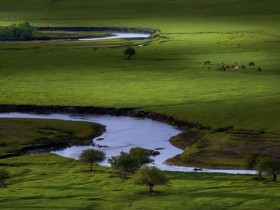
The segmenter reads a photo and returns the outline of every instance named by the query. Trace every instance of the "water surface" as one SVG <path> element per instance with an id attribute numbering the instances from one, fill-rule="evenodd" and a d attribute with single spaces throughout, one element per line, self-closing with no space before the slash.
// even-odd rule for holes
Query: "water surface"
<path id="1" fill-rule="evenodd" d="M 121 151 L 127 152 L 134 147 L 140 147 L 155 150 L 161 147 L 160 155 L 153 157 L 155 165 L 163 170 L 174 171 L 181 171 L 188 172 L 193 171 L 193 167 L 187 167 L 169 166 L 164 163 L 167 159 L 182 153 L 182 150 L 172 146 L 169 142 L 170 138 L 180 133 L 181 131 L 167 124 L 145 118 L 137 118 L 122 116 L 98 115 L 91 115 L 85 114 L 81 115 L 61 114 L 42 114 L 8 113 L 0 113 L 0 118 L 32 118 L 53 119 L 81 121 L 95 122 L 106 126 L 106 132 L 101 136 L 94 138 L 92 141 L 102 147 L 94 146 L 74 146 L 61 150 L 51 152 L 53 153 L 62 156 L 70 158 L 78 159 L 81 153 L 85 149 L 92 148 L 101 150 L 105 152 L 107 157 L 119 155 Z M 203 169 L 203 172 L 218 172 L 236 174 L 238 173 L 243 174 L 254 174 L 256 171 L 244 170 Z M 109 162 L 105 161 L 100 164 L 109 167 Z M 104 140 L 97 140 L 101 138 Z"/>

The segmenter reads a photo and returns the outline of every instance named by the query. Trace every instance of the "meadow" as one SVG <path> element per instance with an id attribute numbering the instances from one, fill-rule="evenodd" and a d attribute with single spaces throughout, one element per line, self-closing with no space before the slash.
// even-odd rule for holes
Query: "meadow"
<path id="1" fill-rule="evenodd" d="M 108 0 L 100 2 L 86 0 L 82 1 L 50 1 L 44 0 L 36 1 L 3 0 L 1 4 L 0 23 L 8 26 L 12 21 L 25 20 L 36 26 L 104 26 L 137 27 L 160 29 L 169 39 L 165 43 L 151 42 L 148 47 L 137 48 L 137 56 L 130 61 L 125 60 L 124 49 L 117 40 L 106 42 L 104 47 L 101 41 L 84 43 L 11 43 L 1 43 L 0 86 L 0 104 L 83 105 L 115 107 L 131 107 L 160 112 L 176 116 L 183 119 L 199 122 L 206 126 L 215 127 L 233 126 L 237 129 L 259 129 L 269 132 L 280 132 L 279 101 L 279 26 L 279 2 L 263 0 L 256 2 L 235 0 L 225 1 L 161 1 L 157 0 L 152 2 L 141 0 L 131 2 L 126 0 L 115 2 Z M 215 70 L 221 62 L 232 65 L 236 61 L 247 66 L 253 60 L 264 72 L 257 72 L 252 68 L 242 71 L 219 72 Z M 204 60 L 212 60 L 211 71 L 203 67 Z M 132 42 L 123 40 L 125 46 L 134 44 Z M 103 48 L 94 51 L 99 45 Z"/>
<path id="2" fill-rule="evenodd" d="M 1 0 L 0 13 L 0 25 L 8 25 L 15 21 L 27 21 L 36 26 L 103 26 L 153 28 L 161 30 L 161 35 L 169 37 L 165 43 L 158 39 L 146 40 L 115 40 L 83 42 L 0 42 L 0 104 L 71 105 L 113 107 L 131 107 L 168 114 L 183 119 L 200 123 L 210 129 L 202 134 L 206 140 L 202 145 L 210 146 L 199 151 L 209 155 L 203 162 L 214 165 L 227 165 L 231 167 L 240 165 L 242 153 L 238 153 L 233 162 L 231 157 L 218 158 L 226 152 L 236 150 L 244 151 L 243 145 L 260 145 L 279 152 L 280 122 L 280 72 L 279 68 L 280 44 L 280 1 L 274 0 L 172 0 L 132 0 L 106 0 L 100 1 L 82 0 Z M 129 180 L 121 180 L 110 168 L 98 167 L 95 173 L 87 173 L 87 167 L 77 161 L 48 154 L 43 155 L 23 156 L 0 160 L 0 164 L 12 172 L 12 178 L 7 180 L 8 188 L 0 190 L 0 209 L 179 209 L 279 209 L 279 183 L 273 183 L 267 180 L 257 181 L 248 175 L 237 175 L 194 173 L 164 172 L 171 180 L 169 185 L 156 188 L 160 193 L 156 195 L 148 195 L 142 192 L 147 188 L 132 185 Z M 246 70 L 234 71 L 216 71 L 221 62 L 230 65 L 246 65 Z M 198 141 L 194 146 L 184 152 L 182 157 L 201 157 L 197 150 Z M 128 61 L 123 53 L 127 46 L 135 46 L 137 54 Z M 173 141 L 179 147 L 190 145 L 183 140 Z M 207 60 L 211 61 L 210 69 L 202 64 Z M 248 67 L 250 61 L 255 61 L 256 67 Z M 262 68 L 262 72 L 255 71 L 257 66 Z M 137 47 L 138 43 L 148 45 L 143 47 Z"/>
<path id="3" fill-rule="evenodd" d="M 194 173 L 164 172 L 170 181 L 168 185 L 159 186 L 155 186 L 156 194 L 147 194 L 148 187 L 133 185 L 130 178 L 124 180 L 120 178 L 116 171 L 106 167 L 94 166 L 94 173 L 89 172 L 89 166 L 83 164 L 78 161 L 61 157 L 51 154 L 41 154 L 43 155 L 22 156 L 0 160 L 0 165 L 4 164 L 11 173 L 11 178 L 6 181 L 8 188 L 0 188 L 0 203 L 1 209 L 96 209 L 113 209 L 120 210 L 127 209 L 131 210 L 142 209 L 168 209 L 172 210 L 179 209 L 214 209 L 218 210 L 227 209 L 279 209 L 279 183 L 274 183 L 268 180 L 258 181 L 254 180 L 252 175 L 232 175 L 213 173 Z"/>

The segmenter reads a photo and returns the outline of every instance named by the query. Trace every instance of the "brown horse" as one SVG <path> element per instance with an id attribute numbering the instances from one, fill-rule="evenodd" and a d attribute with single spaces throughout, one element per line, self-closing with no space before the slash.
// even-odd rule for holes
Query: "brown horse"
<path id="1" fill-rule="evenodd" d="M 223 71 L 227 70 L 226 69 L 226 68 L 223 64 L 219 66 L 218 65 L 218 70 Z"/>
<path id="2" fill-rule="evenodd" d="M 245 65 L 242 65 L 241 69 L 246 69 Z"/>
<path id="3" fill-rule="evenodd" d="M 259 67 L 258 66 L 256 70 L 262 72 L 262 69 Z"/>
<path id="4" fill-rule="evenodd" d="M 253 62 L 249 62 L 249 66 L 254 66 L 256 64 Z"/>

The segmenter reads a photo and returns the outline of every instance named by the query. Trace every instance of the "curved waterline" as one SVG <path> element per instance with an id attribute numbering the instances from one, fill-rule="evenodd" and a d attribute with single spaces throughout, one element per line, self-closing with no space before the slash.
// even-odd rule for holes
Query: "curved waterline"
<path id="1" fill-rule="evenodd" d="M 122 38 L 131 39 L 146 39 L 150 37 L 151 35 L 152 34 L 132 33 L 124 33 L 115 32 L 111 33 L 112 35 L 113 36 L 94 38 L 81 38 L 77 40 L 82 41 L 92 41 L 97 40 L 114 39 L 118 39 Z"/>
<path id="2" fill-rule="evenodd" d="M 61 150 L 51 152 L 53 153 L 65 157 L 77 159 L 82 151 L 83 150 L 89 148 L 97 148 L 104 151 L 107 157 L 118 155 L 122 151 L 128 152 L 131 147 L 140 147 L 154 150 L 158 148 L 164 148 L 160 150 L 160 155 L 153 157 L 154 161 L 154 164 L 162 170 L 172 171 L 193 172 L 193 167 L 188 167 L 172 166 L 164 164 L 167 159 L 182 153 L 182 150 L 172 146 L 169 142 L 170 138 L 180 133 L 181 131 L 167 124 L 145 118 L 137 118 L 122 116 L 98 115 L 78 114 L 80 115 L 62 114 L 38 114 L 16 113 L 0 113 L 0 118 L 19 118 L 54 119 L 78 121 L 96 122 L 106 126 L 106 131 L 103 135 L 93 139 L 95 143 L 106 147 L 86 146 L 74 146 Z M 235 174 L 255 174 L 255 171 L 247 170 L 208 169 L 203 169 L 202 172 L 215 172 Z M 100 164 L 109 167 L 109 162 L 105 161 Z M 100 138 L 104 139 L 101 141 L 96 141 Z"/>

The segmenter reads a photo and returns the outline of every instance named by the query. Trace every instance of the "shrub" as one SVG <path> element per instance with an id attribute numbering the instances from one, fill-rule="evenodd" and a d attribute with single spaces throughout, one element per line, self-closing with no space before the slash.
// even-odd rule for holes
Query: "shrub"
<path id="1" fill-rule="evenodd" d="M 0 169 L 0 185 L 3 187 L 7 187 L 6 182 L 5 184 L 5 179 L 11 178 L 10 177 L 9 172 L 5 169 Z"/>

